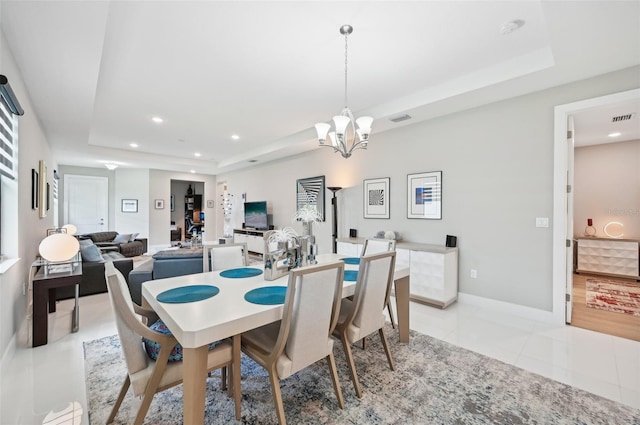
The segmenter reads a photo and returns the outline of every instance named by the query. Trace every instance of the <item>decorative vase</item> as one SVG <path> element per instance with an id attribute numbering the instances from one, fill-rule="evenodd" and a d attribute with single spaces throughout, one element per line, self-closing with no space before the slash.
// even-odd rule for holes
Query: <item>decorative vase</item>
<path id="1" fill-rule="evenodd" d="M 193 195 L 193 190 L 191 185 L 190 183 L 187 191 L 187 195 Z"/>
<path id="2" fill-rule="evenodd" d="M 590 218 L 588 218 L 587 221 L 587 225 L 585 228 L 584 232 L 584 236 L 590 237 L 594 237 L 596 234 L 596 229 L 593 225 L 593 220 Z"/>
<path id="3" fill-rule="evenodd" d="M 313 222 L 311 221 L 303 221 L 303 235 L 306 236 L 313 236 Z"/>

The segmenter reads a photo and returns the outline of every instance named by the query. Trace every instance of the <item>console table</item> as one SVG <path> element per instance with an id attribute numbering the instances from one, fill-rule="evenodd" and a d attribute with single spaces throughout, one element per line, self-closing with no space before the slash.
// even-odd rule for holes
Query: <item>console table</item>
<path id="1" fill-rule="evenodd" d="M 410 299 L 422 303 L 444 308 L 457 300 L 458 290 L 458 248 L 451 248 L 439 245 L 405 242 L 397 242 L 396 247 L 396 266 L 409 267 L 410 285 Z M 361 255 L 364 242 L 364 238 L 339 238 L 337 242 L 337 253 L 357 257 Z"/>
<path id="2" fill-rule="evenodd" d="M 64 264 L 55 265 L 51 265 L 39 260 L 33 263 L 31 267 L 39 267 L 33 278 L 33 308 L 32 325 L 33 347 L 44 345 L 48 343 L 48 313 L 52 313 L 56 311 L 56 288 L 75 285 L 75 303 L 72 318 L 72 332 L 77 332 L 79 325 L 79 308 L 78 304 L 79 292 L 79 287 L 82 277 L 82 261 L 75 261 Z"/>

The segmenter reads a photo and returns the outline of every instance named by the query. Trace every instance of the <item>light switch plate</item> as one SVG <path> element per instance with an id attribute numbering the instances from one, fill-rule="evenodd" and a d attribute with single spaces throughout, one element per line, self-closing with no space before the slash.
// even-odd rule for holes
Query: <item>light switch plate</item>
<path id="1" fill-rule="evenodd" d="M 536 227 L 542 227 L 546 228 L 549 227 L 549 218 L 547 217 L 537 217 L 536 220 Z"/>

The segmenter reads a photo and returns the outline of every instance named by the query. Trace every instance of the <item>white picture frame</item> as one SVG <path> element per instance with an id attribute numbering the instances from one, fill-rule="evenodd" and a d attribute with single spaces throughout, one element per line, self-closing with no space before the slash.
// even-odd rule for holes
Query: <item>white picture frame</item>
<path id="1" fill-rule="evenodd" d="M 386 177 L 382 178 L 367 179 L 363 180 L 363 206 L 364 218 L 383 219 L 390 219 L 390 177 Z"/>
<path id="2" fill-rule="evenodd" d="M 442 219 L 442 171 L 435 171 L 433 172 L 428 172 L 412 174 L 408 174 L 407 179 L 407 217 L 419 219 Z"/>

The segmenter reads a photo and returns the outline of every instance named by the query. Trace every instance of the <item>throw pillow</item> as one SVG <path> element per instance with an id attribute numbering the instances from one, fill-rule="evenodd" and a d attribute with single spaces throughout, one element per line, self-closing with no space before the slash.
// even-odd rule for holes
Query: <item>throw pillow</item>
<path id="1" fill-rule="evenodd" d="M 131 233 L 130 240 L 132 242 L 136 240 L 139 235 L 139 233 L 133 233 L 132 235 Z"/>
<path id="2" fill-rule="evenodd" d="M 121 244 L 129 242 L 131 238 L 131 234 L 118 234 L 114 239 L 112 242 L 112 243 L 117 244 Z"/>
<path id="3" fill-rule="evenodd" d="M 80 249 L 84 248 L 91 245 L 94 245 L 93 241 L 90 239 L 80 239 L 79 241 Z"/>
<path id="4" fill-rule="evenodd" d="M 93 244 L 88 245 L 84 247 L 81 246 L 81 254 L 83 261 L 88 262 L 105 262 L 97 246 Z"/>
<path id="5" fill-rule="evenodd" d="M 147 353 L 150 358 L 157 361 L 161 346 L 158 342 L 152 341 L 143 337 L 142 339 Z M 182 361 L 183 355 L 183 347 L 178 343 L 173 347 L 168 360 L 170 362 Z M 171 335 L 171 333 L 162 320 L 159 320 L 151 325 L 150 329 L 166 335 Z M 209 351 L 220 343 L 217 341 L 209 344 Z"/>

